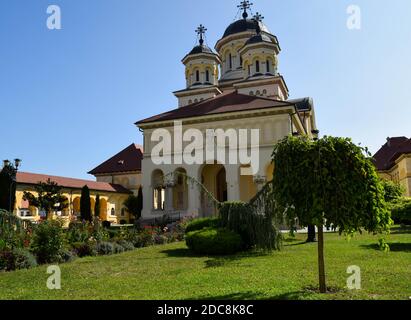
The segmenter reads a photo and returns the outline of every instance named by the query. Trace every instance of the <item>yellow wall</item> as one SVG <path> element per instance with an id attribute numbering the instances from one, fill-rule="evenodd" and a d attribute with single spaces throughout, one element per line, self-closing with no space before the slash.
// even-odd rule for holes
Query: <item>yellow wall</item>
<path id="1" fill-rule="evenodd" d="M 380 177 L 389 180 L 396 182 L 403 186 L 405 191 L 405 196 L 411 197 L 411 154 L 405 154 L 400 157 L 396 162 L 396 163 L 390 170 L 386 171 L 380 171 L 379 173 Z"/>
<path id="2" fill-rule="evenodd" d="M 113 223 L 118 223 L 122 220 L 129 221 L 131 217 L 126 211 L 124 216 L 121 215 L 123 204 L 129 195 L 127 194 L 123 194 L 104 192 L 90 191 L 91 204 L 91 208 L 94 216 L 94 206 L 97 193 L 100 197 L 100 219 L 103 221 L 109 221 Z M 62 212 L 61 218 L 65 221 L 66 227 L 71 220 L 75 218 L 80 212 L 80 206 L 81 190 L 63 190 L 63 195 L 69 200 L 69 207 Z M 14 210 L 14 213 L 18 214 L 23 204 L 23 195 L 24 191 L 31 192 L 35 197 L 37 194 L 32 186 L 18 185 L 16 192 L 16 202 Z M 38 208 L 30 207 L 30 211 L 33 215 L 29 217 L 22 217 L 25 219 L 33 221 L 37 221 L 41 219 Z M 115 215 L 111 215 L 113 208 Z"/>

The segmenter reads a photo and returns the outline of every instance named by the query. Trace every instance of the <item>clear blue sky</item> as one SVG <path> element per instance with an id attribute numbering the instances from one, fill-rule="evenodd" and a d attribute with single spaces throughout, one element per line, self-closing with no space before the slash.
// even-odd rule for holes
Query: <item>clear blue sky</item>
<path id="1" fill-rule="evenodd" d="M 212 47 L 236 16 L 238 0 L 213 0 L 203 1 L 181 0 L 168 1 L 114 0 L 1 0 L 0 5 L 0 152 L 1 159 L 18 157 L 24 160 L 22 170 L 32 172 L 84 178 L 91 178 L 85 173 L 133 142 L 142 143 L 142 137 L 133 122 L 176 107 L 177 101 L 171 92 L 185 87 L 184 68 L 179 60 L 193 47 L 196 37 L 194 31 L 200 22 L 208 28 L 207 41 Z M 310 96 L 315 100 L 317 121 L 322 134 L 350 137 L 375 151 L 384 143 L 387 136 L 411 135 L 411 0 L 384 0 L 254 0 L 253 12 L 261 12 L 269 28 L 278 38 L 282 47 L 279 70 L 284 76 L 290 90 L 291 98 Z M 62 12 L 62 30 L 49 31 L 46 26 L 46 7 L 51 4 L 60 5 Z M 347 9 L 350 4 L 359 5 L 362 11 L 362 29 L 358 31 L 347 30 Z"/>

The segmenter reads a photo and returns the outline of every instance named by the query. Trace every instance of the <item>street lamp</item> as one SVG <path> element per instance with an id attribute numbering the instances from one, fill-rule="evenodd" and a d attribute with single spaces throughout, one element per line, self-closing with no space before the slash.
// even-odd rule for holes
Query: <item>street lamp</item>
<path id="1" fill-rule="evenodd" d="M 9 194 L 9 211 L 11 214 L 12 206 L 12 194 L 13 185 L 16 185 L 16 177 L 19 166 L 20 167 L 22 160 L 17 158 L 15 159 L 14 160 L 14 164 L 10 163 L 12 162 L 8 160 L 3 160 L 3 163 L 4 167 L 2 168 L 8 168 L 9 172 L 8 172 L 10 176 L 11 180 Z"/>

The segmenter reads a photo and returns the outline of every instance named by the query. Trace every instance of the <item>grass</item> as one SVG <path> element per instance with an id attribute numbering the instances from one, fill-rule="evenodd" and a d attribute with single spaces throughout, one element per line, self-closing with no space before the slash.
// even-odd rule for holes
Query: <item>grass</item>
<path id="1" fill-rule="evenodd" d="M 72 263 L 61 265 L 62 283 L 62 290 L 49 290 L 46 286 L 47 277 L 46 266 L 9 273 L 0 273 L 0 299 L 141 299 L 146 300 L 169 299 L 397 299 L 408 300 L 411 296 L 411 231 L 396 230 L 386 238 L 392 249 L 389 253 L 380 252 L 377 245 L 378 237 L 366 234 L 356 236 L 349 241 L 337 234 L 325 234 L 325 243 L 327 285 L 332 289 L 330 293 L 321 296 L 316 289 L 317 283 L 317 257 L 316 244 L 304 244 L 305 235 L 297 235 L 296 240 L 290 239 L 285 241 L 283 251 L 268 254 L 252 252 L 226 257 L 214 257 L 194 256 L 183 243 L 178 243 L 141 249 L 119 255 L 78 259 Z M 347 267 L 355 264 L 361 268 L 362 290 L 351 291 L 346 289 Z"/>

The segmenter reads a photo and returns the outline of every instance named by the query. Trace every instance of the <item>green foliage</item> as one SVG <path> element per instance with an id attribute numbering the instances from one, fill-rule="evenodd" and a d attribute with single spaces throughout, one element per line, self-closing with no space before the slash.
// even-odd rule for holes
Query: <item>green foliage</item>
<path id="1" fill-rule="evenodd" d="M 73 243 L 72 246 L 73 251 L 79 258 L 90 256 L 94 256 L 97 254 L 94 242 L 86 241 L 85 242 L 81 242 Z"/>
<path id="2" fill-rule="evenodd" d="M 90 191 L 87 185 L 85 185 L 82 189 L 80 201 L 80 206 L 81 218 L 82 220 L 91 222 L 92 221 L 91 202 L 90 195 Z"/>
<path id="3" fill-rule="evenodd" d="M 110 242 L 101 242 L 97 244 L 96 249 L 98 254 L 101 255 L 110 255 L 114 254 L 115 251 L 114 244 Z"/>
<path id="4" fill-rule="evenodd" d="M 366 149 L 356 145 L 349 139 L 343 138 L 325 137 L 317 141 L 312 141 L 305 137 L 287 137 L 275 146 L 273 160 L 275 165 L 273 185 L 274 189 L 273 196 L 277 204 L 276 212 L 280 217 L 284 215 L 288 224 L 292 225 L 297 217 L 302 225 L 332 225 L 338 228 L 340 232 L 352 233 L 364 229 L 371 232 L 387 231 L 392 222 L 384 201 L 384 190 L 373 164 Z"/>
<path id="5" fill-rule="evenodd" d="M 100 207 L 101 209 L 100 200 L 100 196 L 98 195 L 97 194 L 96 199 L 94 209 L 95 216 L 98 217 L 100 216 Z"/>
<path id="6" fill-rule="evenodd" d="M 384 197 L 386 202 L 391 202 L 401 198 L 404 193 L 404 188 L 399 184 L 388 180 L 382 179 L 381 182 L 383 186 L 384 190 Z"/>
<path id="7" fill-rule="evenodd" d="M 35 258 L 28 250 L 20 248 L 16 248 L 12 250 L 5 250 L 0 252 L 0 270 L 9 271 L 32 268 L 37 266 L 37 262 Z"/>
<path id="8" fill-rule="evenodd" d="M 218 218 L 199 218 L 201 219 L 196 219 L 189 222 L 185 227 L 185 233 L 193 232 L 194 231 L 201 230 L 205 228 L 217 228 L 221 225 L 221 220 Z"/>
<path id="9" fill-rule="evenodd" d="M 391 202 L 388 206 L 391 213 L 392 218 L 396 224 L 398 224 L 411 225 L 411 198 L 407 198 L 403 197 Z"/>
<path id="10" fill-rule="evenodd" d="M 188 233 L 186 237 L 186 243 L 189 248 L 194 252 L 200 254 L 222 255 L 226 255 L 233 254 L 242 250 L 243 245 L 242 240 L 240 235 L 232 231 L 225 229 L 219 228 L 221 229 L 206 228 L 208 229 L 204 229 Z"/>
<path id="11" fill-rule="evenodd" d="M 62 188 L 56 183 L 48 179 L 47 182 L 40 182 L 34 187 L 38 197 L 29 192 L 24 192 L 23 199 L 29 201 L 30 205 L 35 207 L 41 210 L 41 209 L 45 210 L 47 220 L 53 212 L 62 211 L 68 207 L 68 199 L 62 195 Z"/>
<path id="12" fill-rule="evenodd" d="M 388 252 L 390 251 L 390 247 L 388 243 L 386 242 L 385 238 L 381 238 L 379 239 L 379 243 L 378 245 L 380 250 L 384 252 Z"/>
<path id="13" fill-rule="evenodd" d="M 24 223 L 15 215 L 6 211 L 0 209 L 0 250 L 11 250 L 15 248 L 27 247 L 31 230 L 31 226 L 29 222 Z"/>
<path id="14" fill-rule="evenodd" d="M 245 249 L 256 247 L 257 248 L 267 250 L 272 250 L 279 249 L 281 245 L 281 235 L 277 230 L 274 224 L 274 220 L 270 214 L 259 214 L 255 207 L 253 205 L 241 202 L 227 202 L 221 205 L 219 212 L 221 219 L 221 226 L 238 234 L 241 236 Z"/>
<path id="15" fill-rule="evenodd" d="M 124 249 L 124 251 L 129 251 L 134 250 L 134 244 L 132 242 L 124 240 L 120 240 L 116 242 L 118 243 L 117 244 L 123 247 Z"/>
<path id="16" fill-rule="evenodd" d="M 138 196 L 131 195 L 124 201 L 124 205 L 128 212 L 133 215 L 137 220 L 141 217 L 142 205 L 142 190 L 140 187 L 139 191 Z"/>
<path id="17" fill-rule="evenodd" d="M 45 221 L 34 227 L 33 231 L 33 235 L 31 241 L 31 250 L 37 258 L 38 262 L 42 264 L 45 263 L 51 263 L 58 262 L 60 258 L 60 252 L 62 251 L 64 242 L 64 236 L 61 222 L 57 221 Z"/>

